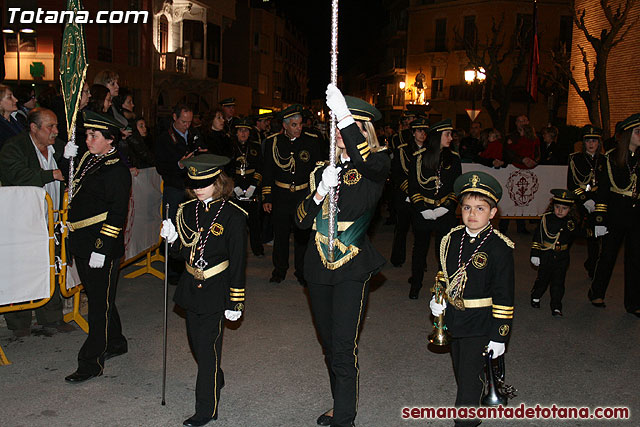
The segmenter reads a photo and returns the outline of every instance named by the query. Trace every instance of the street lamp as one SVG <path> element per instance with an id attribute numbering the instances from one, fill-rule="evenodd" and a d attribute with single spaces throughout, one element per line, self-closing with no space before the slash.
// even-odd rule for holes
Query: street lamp
<path id="1" fill-rule="evenodd" d="M 31 34 L 35 32 L 35 30 L 30 28 L 23 28 L 16 31 L 11 28 L 6 28 L 1 31 L 6 34 L 11 34 L 16 33 L 17 37 L 17 46 L 16 50 L 17 60 L 17 81 L 20 85 L 20 49 L 21 39 L 20 34 L 22 33 L 27 34 Z"/>
<path id="2" fill-rule="evenodd" d="M 478 82 L 483 82 L 486 78 L 485 70 L 482 66 L 478 68 L 469 68 L 464 71 L 464 76 L 466 83 L 472 85 L 472 90 L 473 94 L 472 99 L 472 109 L 475 113 L 476 90 Z"/>

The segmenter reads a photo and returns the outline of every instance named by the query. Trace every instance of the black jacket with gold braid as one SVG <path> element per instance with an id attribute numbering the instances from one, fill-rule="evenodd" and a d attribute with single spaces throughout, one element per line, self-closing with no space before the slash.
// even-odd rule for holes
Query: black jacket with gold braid
<path id="1" fill-rule="evenodd" d="M 180 278 L 173 300 L 184 309 L 197 313 L 217 313 L 226 309 L 240 311 L 244 310 L 245 288 L 246 249 L 247 244 L 246 231 L 246 212 L 231 201 L 226 201 L 221 210 L 222 199 L 210 200 L 206 206 L 195 198 L 179 205 L 176 220 L 179 237 L 172 245 L 171 249 L 174 254 L 179 253 L 186 263 L 185 270 Z M 197 248 L 201 239 L 205 239 L 208 230 L 203 258 L 208 263 L 204 269 L 204 279 L 197 277 L 196 264 L 200 257 L 200 252 Z M 196 209 L 198 209 L 198 223 L 202 231 L 197 236 L 196 217 Z M 220 213 L 213 224 L 212 223 L 219 209 Z"/>
<path id="2" fill-rule="evenodd" d="M 575 193 L 578 209 L 585 214 L 585 209 L 582 205 L 589 200 L 596 202 L 599 184 L 599 180 L 605 167 L 606 159 L 602 154 L 598 152 L 593 157 L 585 152 L 577 152 L 569 155 L 569 166 L 567 172 L 567 189 Z M 587 215 L 588 220 L 587 222 L 590 227 L 594 227 L 597 215 L 594 212 Z M 589 228 L 588 235 L 593 234 Z"/>
<path id="3" fill-rule="evenodd" d="M 408 191 L 412 205 L 416 211 L 420 212 L 427 209 L 434 209 L 438 207 L 444 207 L 448 209 L 450 213 L 455 213 L 457 202 L 453 188 L 453 184 L 456 178 L 461 175 L 461 163 L 459 155 L 448 148 L 442 149 L 438 168 L 440 173 L 438 178 L 438 170 L 431 169 L 426 166 L 423 161 L 423 156 L 427 148 L 423 147 L 413 152 L 409 168 L 409 172 Z"/>
<path id="4" fill-rule="evenodd" d="M 473 239 L 467 233 L 463 224 L 452 229 L 443 239 L 441 245 L 441 264 L 446 267 L 446 274 L 450 281 L 458 268 L 460 243 L 464 236 L 464 241 L 461 260 L 463 265 L 471 260 L 466 268 L 467 279 L 463 294 L 465 309 L 460 311 L 450 301 L 445 312 L 445 323 L 453 338 L 480 336 L 488 336 L 491 341 L 505 342 L 509 339 L 513 318 L 515 281 L 514 277 L 513 242 L 496 230 L 488 226 Z M 478 247 L 487 236 L 482 246 Z"/>
<path id="5" fill-rule="evenodd" d="M 543 214 L 534 234 L 530 255 L 532 257 L 542 257 L 548 254 L 552 254 L 556 256 L 568 257 L 570 248 L 574 238 L 579 232 L 579 228 L 573 219 L 568 216 L 559 219 L 553 212 L 548 212 Z"/>
<path id="6" fill-rule="evenodd" d="M 391 178 L 394 190 L 394 198 L 404 200 L 409 196 L 408 192 L 409 186 L 409 167 L 411 160 L 411 154 L 415 151 L 415 144 L 412 142 L 404 142 L 395 147 L 393 152 L 394 154 L 391 164 Z"/>
<path id="7" fill-rule="evenodd" d="M 264 155 L 262 196 L 265 203 L 293 201 L 296 205 L 309 191 L 309 177 L 317 162 L 324 160 L 321 144 L 317 140 L 317 136 L 303 131 L 299 137 L 292 141 L 283 133 L 275 134 L 267 138 Z"/>
<path id="8" fill-rule="evenodd" d="M 235 186 L 240 187 L 245 190 L 252 185 L 256 187 L 255 195 L 259 195 L 258 190 L 262 183 L 262 158 L 261 147 L 259 143 L 252 141 L 247 141 L 243 144 L 235 142 L 232 160 L 233 177 Z"/>
<path id="9" fill-rule="evenodd" d="M 87 151 L 79 162 L 74 178 L 73 197 L 69 208 L 68 221 L 70 232 L 70 246 L 72 254 L 81 258 L 89 258 L 92 251 L 115 259 L 124 255 L 124 229 L 127 218 L 132 180 L 130 171 L 119 158 L 118 153 L 115 149 L 111 152 L 102 156 L 95 156 Z"/>
<path id="10" fill-rule="evenodd" d="M 322 173 L 326 166 L 325 162 L 320 162 L 310 178 L 310 193 L 298 206 L 295 220 L 300 229 L 313 227 L 314 231 L 306 251 L 304 263 L 305 269 L 305 279 L 310 282 L 324 284 L 333 284 L 342 280 L 364 281 L 369 274 L 377 272 L 385 263 L 384 257 L 374 248 L 366 234 L 369 223 L 382 192 L 390 167 L 390 160 L 384 148 L 372 153 L 357 125 L 353 123 L 340 131 L 350 160 L 341 164 L 340 178 L 337 221 L 338 225 L 337 243 L 344 244 L 343 251 L 345 255 L 331 263 L 327 258 L 322 248 L 327 243 L 327 236 L 318 231 L 318 215 L 322 215 L 321 220 L 327 220 L 329 209 L 329 200 L 328 195 L 319 206 L 313 199 L 316 189 L 322 178 Z M 342 237 L 348 235 L 350 227 L 357 227 L 360 231 L 348 241 Z"/>
<path id="11" fill-rule="evenodd" d="M 605 154 L 605 164 L 598 177 L 598 189 L 596 193 L 596 201 L 593 224 L 602 225 L 609 227 L 626 223 L 633 218 L 638 218 L 640 214 L 640 182 L 638 184 L 640 163 L 638 159 L 640 155 L 636 152 L 635 156 L 628 152 L 628 164 L 621 168 L 615 163 L 616 148 Z"/>

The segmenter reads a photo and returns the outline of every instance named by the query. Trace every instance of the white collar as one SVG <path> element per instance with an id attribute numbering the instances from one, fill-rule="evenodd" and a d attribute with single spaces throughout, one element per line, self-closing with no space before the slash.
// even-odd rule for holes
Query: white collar
<path id="1" fill-rule="evenodd" d="M 341 159 L 340 157 L 341 163 L 345 163 L 351 160 L 350 159 L 350 158 L 347 154 L 346 156 L 343 152 L 343 154 L 341 154 Z"/>
<path id="2" fill-rule="evenodd" d="M 482 230 L 480 232 L 474 233 L 470 232 L 469 228 L 467 227 L 465 227 L 466 233 L 471 237 L 477 237 L 477 236 Z"/>

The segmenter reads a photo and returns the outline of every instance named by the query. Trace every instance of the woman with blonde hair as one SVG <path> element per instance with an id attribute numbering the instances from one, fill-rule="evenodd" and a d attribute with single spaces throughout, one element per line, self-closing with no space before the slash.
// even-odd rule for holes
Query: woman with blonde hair
<path id="1" fill-rule="evenodd" d="M 6 140 L 22 132 L 24 129 L 19 123 L 11 114 L 17 110 L 17 100 L 12 91 L 8 86 L 0 84 L 0 148 Z"/>
<path id="2" fill-rule="evenodd" d="M 321 415 L 316 422 L 321 425 L 352 426 L 357 411 L 359 374 L 357 341 L 360 323 L 366 307 L 370 278 L 381 269 L 385 262 L 381 254 L 373 247 L 366 234 L 390 170 L 390 158 L 379 145 L 372 122 L 382 116 L 376 108 L 362 100 L 344 95 L 331 83 L 327 89 L 327 104 L 338 119 L 336 166 L 320 165 L 310 175 L 310 193 L 297 208 L 296 223 L 300 228 L 313 228 L 312 244 L 308 245 L 304 261 L 304 277 L 307 281 L 312 311 L 328 369 L 333 400 L 333 408 Z M 335 247 L 331 255 L 328 248 L 328 230 L 329 190 L 335 187 L 336 211 Z"/>

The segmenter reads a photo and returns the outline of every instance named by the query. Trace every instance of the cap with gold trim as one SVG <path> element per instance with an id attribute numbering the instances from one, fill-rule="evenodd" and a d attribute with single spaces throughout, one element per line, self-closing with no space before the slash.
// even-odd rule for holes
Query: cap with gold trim
<path id="1" fill-rule="evenodd" d="M 285 109 L 279 113 L 279 118 L 282 120 L 290 118 L 299 115 L 302 117 L 303 108 L 302 105 L 298 104 L 293 104 Z"/>
<path id="2" fill-rule="evenodd" d="M 101 131 L 107 131 L 105 137 L 119 137 L 120 131 L 123 127 L 123 125 L 116 121 L 113 117 L 103 114 L 94 112 L 86 109 L 83 113 L 84 125 L 85 129 L 93 129 Z"/>
<path id="3" fill-rule="evenodd" d="M 382 115 L 378 109 L 364 100 L 351 96 L 345 95 L 344 97 L 348 108 L 350 111 L 353 119 L 360 121 L 376 121 L 382 118 Z"/>
<path id="4" fill-rule="evenodd" d="M 429 130 L 429 124 L 427 120 L 421 117 L 417 118 L 409 124 L 411 130 L 421 129 L 427 131 Z"/>
<path id="5" fill-rule="evenodd" d="M 226 98 L 219 101 L 219 105 L 224 107 L 225 106 L 235 106 L 236 100 L 234 97 L 229 97 L 231 98 Z"/>
<path id="6" fill-rule="evenodd" d="M 273 117 L 273 112 L 269 112 L 265 113 L 262 113 L 257 115 L 256 120 L 263 120 L 272 119 Z"/>
<path id="7" fill-rule="evenodd" d="M 603 134 L 603 130 L 594 126 L 590 124 L 586 125 L 582 128 L 582 136 L 583 140 L 586 139 L 601 139 Z"/>
<path id="8" fill-rule="evenodd" d="M 254 121 L 247 117 L 243 117 L 245 118 L 239 118 L 234 121 L 234 127 L 237 129 L 244 128 L 248 129 L 252 129 Z"/>
<path id="9" fill-rule="evenodd" d="M 451 119 L 445 119 L 430 126 L 429 132 L 430 134 L 438 132 L 442 132 L 448 130 L 453 130 L 452 122 Z"/>
<path id="10" fill-rule="evenodd" d="M 552 200 L 554 204 L 561 204 L 570 206 L 574 204 L 575 198 L 575 194 L 569 190 L 563 189 L 552 189 L 551 192 L 553 196 Z"/>
<path id="11" fill-rule="evenodd" d="M 223 169 L 222 167 L 228 164 L 231 160 L 227 157 L 210 154 L 202 154 L 182 161 L 182 163 L 187 169 L 187 187 L 194 189 L 195 188 L 203 188 L 213 184 Z"/>
<path id="12" fill-rule="evenodd" d="M 640 126 L 640 113 L 636 113 L 628 117 L 622 121 L 617 123 L 616 128 L 616 132 L 623 132 L 627 130 L 635 128 Z"/>
<path id="13" fill-rule="evenodd" d="M 487 173 L 479 171 L 473 171 L 462 174 L 455 180 L 453 188 L 458 200 L 464 193 L 480 193 L 490 198 L 498 203 L 501 198 L 503 190 L 499 182 L 494 177 Z"/>

